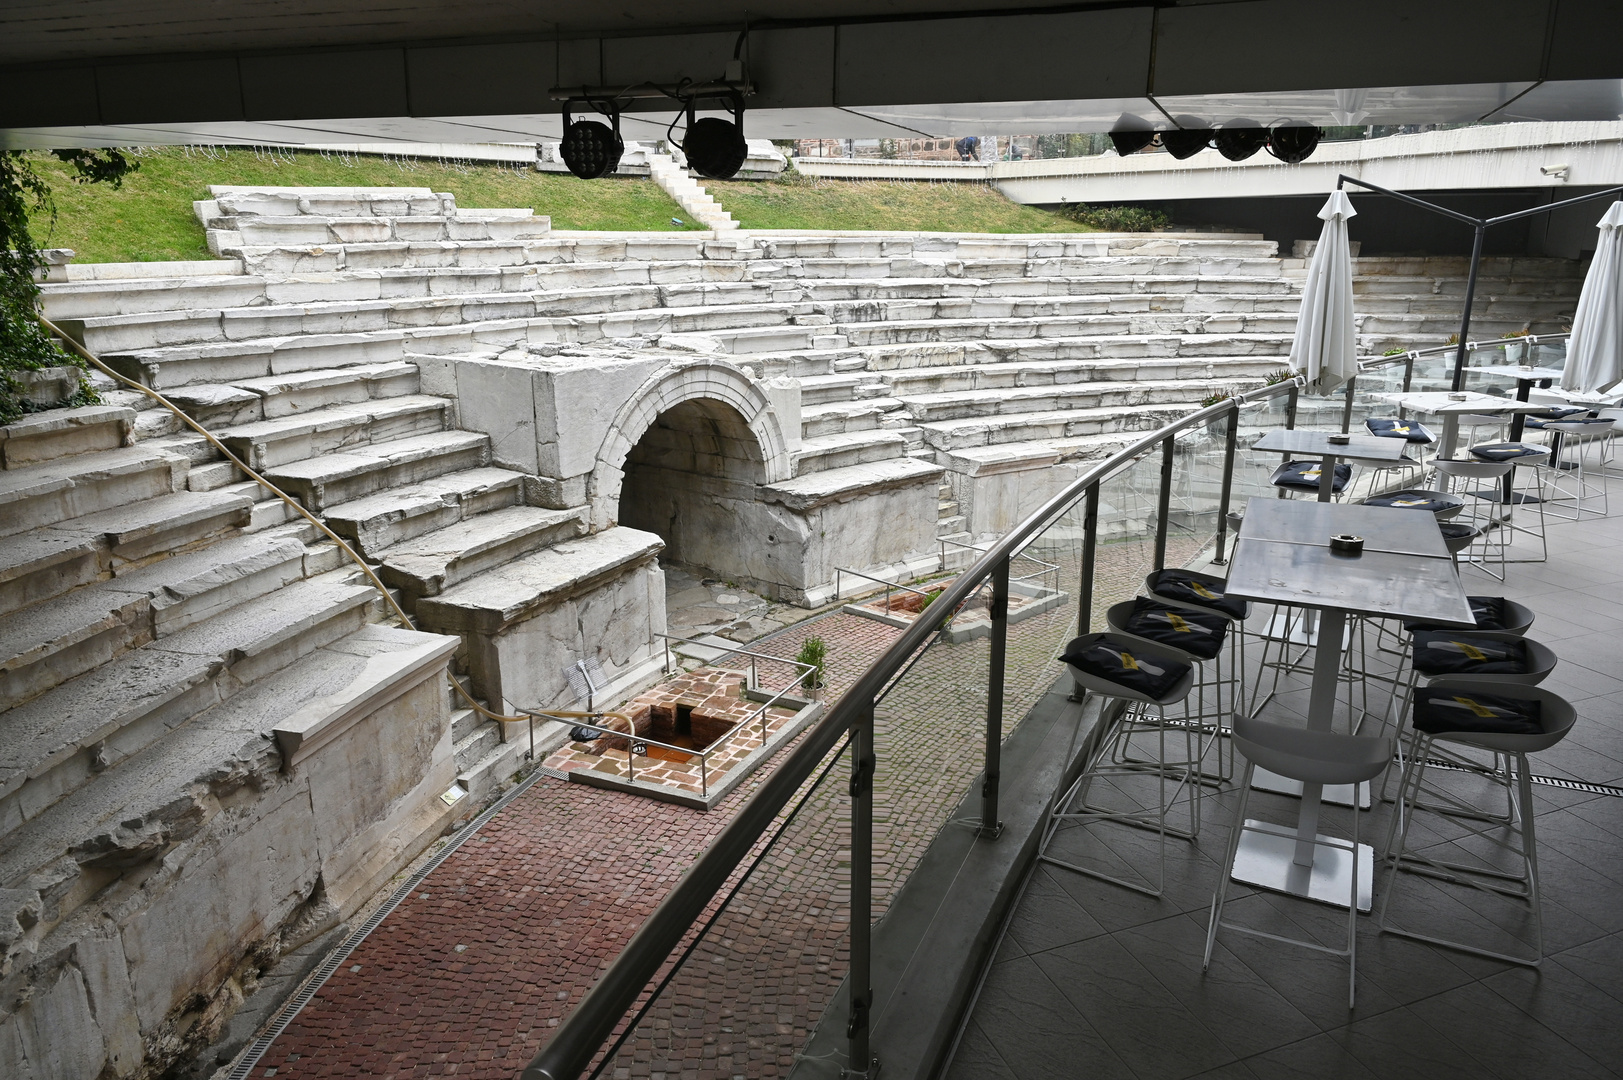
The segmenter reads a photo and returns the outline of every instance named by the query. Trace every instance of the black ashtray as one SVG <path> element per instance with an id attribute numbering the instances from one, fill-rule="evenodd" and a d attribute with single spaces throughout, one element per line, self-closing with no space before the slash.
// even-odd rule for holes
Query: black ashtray
<path id="1" fill-rule="evenodd" d="M 1350 443 L 1350 435 L 1346 434 L 1331 434 L 1327 436 L 1327 443 L 1334 445 L 1346 445 Z"/>
<path id="2" fill-rule="evenodd" d="M 1364 537 L 1348 534 L 1335 534 L 1330 537 L 1330 548 L 1333 553 L 1352 556 L 1361 554 L 1364 546 Z"/>

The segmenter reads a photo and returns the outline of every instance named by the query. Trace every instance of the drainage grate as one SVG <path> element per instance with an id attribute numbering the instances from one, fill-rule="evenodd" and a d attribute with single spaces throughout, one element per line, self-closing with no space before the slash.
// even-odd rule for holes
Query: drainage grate
<path id="1" fill-rule="evenodd" d="M 1530 784 L 1547 786 L 1599 795 L 1615 797 L 1623 797 L 1623 787 L 1530 773 L 1528 779 Z M 1470 769 L 1449 761 L 1429 757 L 1425 762 L 1427 768 L 1436 768 L 1449 771 L 1480 772 L 1484 770 Z M 1495 771 L 1490 775 L 1497 777 L 1506 777 L 1506 773 Z M 1508 779 L 1516 778 L 1516 773 L 1508 773 Z"/>
<path id="2" fill-rule="evenodd" d="M 227 1080 L 246 1080 L 271 1045 L 366 937 L 415 890 L 427 876 L 507 805 L 524 792 L 545 774 L 538 769 L 451 837 L 444 847 L 408 878 L 401 886 L 322 962 L 304 986 L 286 1002 L 270 1026 L 254 1040 L 227 1075 Z"/>

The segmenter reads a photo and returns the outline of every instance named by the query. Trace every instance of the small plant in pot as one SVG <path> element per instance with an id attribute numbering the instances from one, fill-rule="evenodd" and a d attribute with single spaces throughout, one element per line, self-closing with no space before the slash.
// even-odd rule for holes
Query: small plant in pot
<path id="1" fill-rule="evenodd" d="M 827 649 L 826 641 L 818 636 L 810 636 L 803 640 L 796 657 L 796 663 L 811 666 L 813 670 L 807 676 L 803 685 L 809 689 L 821 689 L 825 684 L 825 668 Z"/>

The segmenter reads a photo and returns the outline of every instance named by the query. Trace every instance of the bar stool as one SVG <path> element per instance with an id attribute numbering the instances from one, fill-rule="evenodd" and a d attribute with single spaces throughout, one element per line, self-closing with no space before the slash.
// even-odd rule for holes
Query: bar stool
<path id="1" fill-rule="evenodd" d="M 1465 505 L 1469 512 L 1456 522 L 1468 531 L 1456 531 L 1452 540 L 1460 542 L 1457 548 L 1450 543 L 1450 530 L 1444 529 L 1445 544 L 1450 544 L 1450 552 L 1458 566 L 1460 556 L 1479 538 L 1483 540 L 1482 551 L 1476 560 L 1467 556 L 1466 561 L 1502 581 L 1505 576 L 1504 541 L 1495 544 L 1489 534 L 1503 520 L 1492 509 L 1503 504 L 1503 481 L 1512 473 L 1514 466 L 1510 461 L 1461 460 L 1437 458 L 1432 464 L 1440 477 L 1483 482 L 1483 486 L 1463 492 L 1472 498 Z M 1499 572 L 1496 576 L 1488 567 L 1491 549 L 1498 552 Z M 1540 537 L 1544 533 L 1540 514 Z"/>
<path id="2" fill-rule="evenodd" d="M 1359 809 L 1352 808 L 1351 843 L 1317 834 L 1313 847 L 1350 852 L 1352 872 L 1349 897 L 1346 948 L 1337 950 L 1311 941 L 1282 936 L 1222 921 L 1232 869 L 1242 835 L 1247 832 L 1280 836 L 1277 827 L 1271 829 L 1244 818 L 1256 767 L 1305 783 L 1355 786 L 1378 778 L 1392 761 L 1393 741 L 1390 737 L 1371 737 L 1302 729 L 1237 715 L 1234 726 L 1234 741 L 1247 764 L 1220 880 L 1212 901 L 1202 971 L 1209 969 L 1219 927 L 1349 959 L 1349 1009 L 1355 1006 L 1356 982 L 1356 934 L 1359 905 Z"/>
<path id="3" fill-rule="evenodd" d="M 1373 467 L 1371 487 L 1378 491 L 1381 484 L 1380 477 L 1387 473 L 1407 474 L 1411 470 L 1423 473 L 1425 466 L 1425 451 L 1427 447 L 1435 447 L 1437 438 L 1428 428 L 1416 421 L 1396 418 L 1367 418 L 1364 423 L 1367 430 L 1374 436 L 1401 439 L 1416 448 L 1417 460 L 1406 457 L 1396 464 Z"/>
<path id="4" fill-rule="evenodd" d="M 1575 709 L 1561 697 L 1540 687 L 1489 681 L 1468 676 L 1444 676 L 1416 692 L 1412 716 L 1412 735 L 1398 795 L 1399 810 L 1388 833 L 1386 852 L 1393 867 L 1376 916 L 1380 931 L 1531 968 L 1542 960 L 1542 925 L 1533 804 L 1528 756 L 1561 742 L 1576 721 Z M 1531 957 L 1395 925 L 1389 913 L 1392 901 L 1405 874 L 1415 874 L 1525 904 L 1532 923 Z M 1408 848 L 1415 809 L 1436 809 L 1472 837 L 1520 860 L 1520 871 L 1508 871 L 1481 859 L 1473 864 L 1436 858 Z M 1462 770 L 1505 791 L 1509 810 L 1500 816 L 1457 794 L 1427 781 L 1428 775 L 1458 776 Z M 1493 756 L 1490 764 L 1468 755 L 1485 751 Z M 1431 805 L 1420 803 L 1424 792 Z"/>
<path id="5" fill-rule="evenodd" d="M 1111 633 L 1149 643 L 1167 650 L 1195 670 L 1195 708 L 1191 713 L 1187 697 L 1184 702 L 1184 720 L 1196 733 L 1196 755 L 1191 762 L 1162 762 L 1163 768 L 1192 769 L 1199 783 L 1215 782 L 1222 778 L 1207 775 L 1204 761 L 1219 731 L 1223 680 L 1222 650 L 1232 621 L 1227 614 L 1188 606 L 1167 604 L 1155 598 L 1140 597 L 1113 605 L 1106 611 L 1106 623 Z M 1147 730 L 1152 724 L 1142 717 L 1131 725 L 1137 731 Z M 1116 745 L 1119 752 L 1126 755 L 1131 731 Z M 1208 713 L 1205 698 L 1207 687 L 1213 688 L 1214 705 Z M 1207 678 L 1206 663 L 1215 664 L 1215 681 Z M 1124 756 L 1116 760 L 1141 764 L 1146 762 Z"/>
<path id="6" fill-rule="evenodd" d="M 1573 419 L 1545 423 L 1545 430 L 1551 434 L 1551 478 L 1549 484 L 1553 491 L 1552 504 L 1557 516 L 1566 516 L 1560 505 L 1570 499 L 1571 520 L 1579 520 L 1586 514 L 1608 516 L 1608 503 L 1605 471 L 1614 425 L 1610 420 L 1592 421 Z M 1596 464 L 1591 468 L 1588 461 L 1590 448 L 1596 449 Z M 1562 479 L 1572 480 L 1572 486 L 1563 485 Z M 1599 508 L 1589 504 L 1598 500 Z M 1567 453 L 1574 446 L 1577 452 Z"/>
<path id="7" fill-rule="evenodd" d="M 1512 466 L 1511 481 L 1511 508 L 1501 524 L 1509 530 L 1512 543 L 1516 534 L 1536 535 L 1540 544 L 1540 558 L 1520 561 L 1547 561 L 1546 523 L 1544 505 L 1549 480 L 1551 448 L 1527 443 L 1498 443 L 1470 447 L 1469 454 L 1476 460 L 1494 463 L 1508 463 Z M 1516 508 L 1529 504 L 1538 505 L 1537 530 L 1517 520 Z M 1525 476 L 1533 481 L 1531 488 L 1519 482 Z"/>
<path id="8" fill-rule="evenodd" d="M 1451 676 L 1468 676 L 1479 681 L 1535 685 L 1543 681 L 1555 667 L 1558 656 L 1546 645 L 1525 637 L 1525 632 L 1433 629 L 1420 629 L 1413 634 L 1409 676 L 1395 716 L 1399 718 L 1408 712 L 1417 686 L 1422 678 L 1428 681 Z M 1394 714 L 1389 712 L 1388 723 Z"/>
<path id="9" fill-rule="evenodd" d="M 1085 769 L 1050 811 L 1039 853 L 1040 860 L 1088 876 L 1153 896 L 1160 896 L 1164 888 L 1167 836 L 1193 840 L 1199 825 L 1194 798 L 1190 797 L 1190 827 L 1186 830 L 1170 828 L 1167 819 L 1190 776 L 1188 768 L 1173 778 L 1166 767 L 1166 707 L 1184 701 L 1194 684 L 1194 670 L 1170 651 L 1141 640 L 1108 633 L 1092 633 L 1072 639 L 1061 657 L 1077 686 L 1126 706 L 1110 723 L 1110 729 Z M 1065 823 L 1104 822 L 1122 824 L 1158 833 L 1159 867 L 1154 887 L 1049 855 L 1048 848 Z M 1155 806 L 1122 811 L 1089 803 L 1089 793 L 1095 779 L 1112 776 L 1155 778 L 1159 792 Z M 1157 760 L 1148 767 L 1138 764 L 1110 765 L 1116 742 L 1131 737 L 1130 714 L 1151 709 L 1157 714 Z M 1192 760 L 1193 748 L 1188 730 L 1184 731 L 1186 760 Z M 1169 793 L 1169 779 L 1176 780 Z"/>
<path id="10" fill-rule="evenodd" d="M 1317 460 L 1303 461 L 1288 461 L 1280 465 L 1270 477 L 1269 482 L 1276 487 L 1294 491 L 1304 491 L 1317 495 L 1320 489 L 1321 462 Z M 1352 466 L 1347 463 L 1338 463 L 1334 465 L 1331 481 L 1331 495 L 1339 495 L 1351 480 Z"/>
<path id="11" fill-rule="evenodd" d="M 1246 670 L 1245 623 L 1251 613 L 1250 602 L 1226 596 L 1226 579 L 1210 574 L 1178 568 L 1168 568 L 1151 572 L 1145 579 L 1145 590 L 1151 597 L 1171 605 L 1188 607 L 1220 615 L 1229 620 L 1229 645 L 1230 677 L 1226 680 L 1219 676 L 1216 735 L 1219 739 L 1229 731 L 1225 719 L 1239 708 Z M 1220 746 L 1218 779 L 1224 783 L 1233 775 L 1231 744 L 1225 768 Z M 1226 709 L 1221 700 L 1222 689 L 1226 685 L 1229 690 L 1229 702 Z M 1240 521 L 1231 522 L 1234 531 L 1238 532 Z M 1236 513 L 1230 513 L 1231 518 L 1241 517 Z"/>
<path id="12" fill-rule="evenodd" d="M 1373 496 L 1363 499 L 1361 505 L 1430 511 L 1438 521 L 1448 520 L 1460 514 L 1465 506 L 1465 500 L 1459 496 L 1446 492 L 1423 489 L 1412 489 L 1392 493 Z"/>

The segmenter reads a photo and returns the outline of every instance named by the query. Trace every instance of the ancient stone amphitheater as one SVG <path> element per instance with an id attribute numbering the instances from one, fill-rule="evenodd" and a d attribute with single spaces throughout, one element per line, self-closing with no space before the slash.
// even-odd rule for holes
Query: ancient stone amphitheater
<path id="1" fill-rule="evenodd" d="M 119 371 L 163 393 L 355 547 L 413 613 L 418 630 L 387 626 L 380 597 L 340 550 L 146 396 L 118 388 L 100 406 L 36 414 L 0 434 L 0 1062 L 56 1060 L 59 1076 L 129 1075 L 162 1066 L 184 1043 L 189 1024 L 240 999 L 245 971 L 331 927 L 520 767 L 526 740 L 462 706 L 444 678 L 448 665 L 496 710 L 576 705 L 565 668 L 595 658 L 612 681 L 598 703 L 657 676 L 665 606 L 660 558 L 675 559 L 774 597 L 814 605 L 830 600 L 835 567 L 899 576 L 938 568 L 940 537 L 966 542 L 1001 532 L 1090 460 L 1229 387 L 1252 385 L 1286 363 L 1302 267 L 1259 238 L 1232 234 L 1040 236 L 558 233 L 529 211 L 468 211 L 425 189 L 220 189 L 199 206 L 217 262 L 69 265 L 45 289 L 45 314 Z M 1462 259 L 1360 259 L 1358 285 L 1361 341 L 1370 350 L 1438 343 L 1457 326 Z M 1487 262 L 1475 327 L 1481 335 L 1554 329 L 1575 303 L 1578 267 L 1554 259 Z"/>

